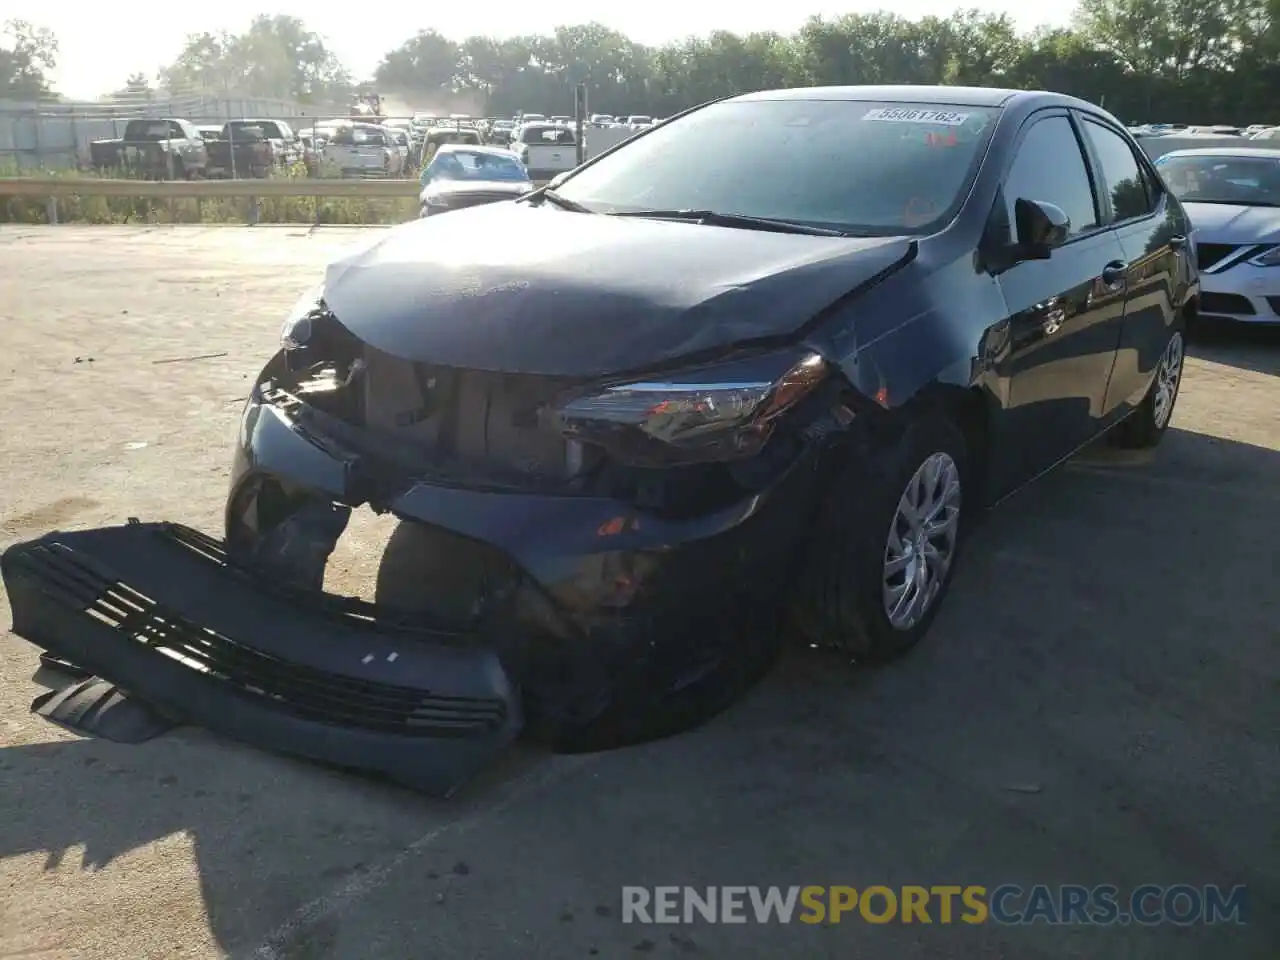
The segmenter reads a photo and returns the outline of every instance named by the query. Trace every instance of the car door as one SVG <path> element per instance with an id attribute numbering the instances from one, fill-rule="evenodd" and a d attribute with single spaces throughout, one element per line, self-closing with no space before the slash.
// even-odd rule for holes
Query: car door
<path id="1" fill-rule="evenodd" d="M 1187 277 L 1182 264 L 1189 228 L 1179 205 L 1168 196 L 1147 160 L 1131 144 L 1127 137 L 1101 118 L 1081 113 L 1078 118 L 1099 184 L 1105 221 L 1113 226 L 1126 260 L 1126 300 L 1121 335 L 1104 409 L 1107 418 L 1112 421 L 1130 411 L 1145 396 L 1157 364 L 1177 320 L 1177 309 Z"/>
<path id="2" fill-rule="evenodd" d="M 1046 202 L 1062 209 L 1071 220 L 1067 240 L 1044 259 L 1020 261 L 997 276 L 1009 315 L 1007 345 L 997 369 L 1007 388 L 1005 421 L 1001 428 L 1007 455 L 1001 458 L 996 484 L 1006 490 L 1043 472 L 1087 442 L 1101 429 L 1108 382 L 1118 344 L 1124 309 L 1124 255 L 1116 235 L 1103 223 L 1099 201 L 1076 126 L 1065 110 L 1035 113 L 1021 130 L 988 226 L 1005 243 L 1013 243 L 1014 205 L 1018 199 Z"/>

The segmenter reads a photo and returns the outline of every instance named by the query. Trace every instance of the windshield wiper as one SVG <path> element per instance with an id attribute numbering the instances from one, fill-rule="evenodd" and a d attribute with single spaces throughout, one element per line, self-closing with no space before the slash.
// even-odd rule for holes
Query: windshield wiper
<path id="1" fill-rule="evenodd" d="M 669 210 L 654 209 L 650 210 L 623 211 L 615 212 L 611 216 L 683 221 L 734 228 L 751 229 L 773 232 L 819 236 L 841 237 L 848 236 L 841 231 L 785 220 L 693 209 L 675 209 Z"/>
<path id="2" fill-rule="evenodd" d="M 525 202 L 537 205 L 545 200 L 550 202 L 554 205 L 569 211 L 579 213 L 591 213 L 595 212 L 586 207 L 559 194 L 553 190 L 545 187 L 519 198 L 518 202 Z"/>

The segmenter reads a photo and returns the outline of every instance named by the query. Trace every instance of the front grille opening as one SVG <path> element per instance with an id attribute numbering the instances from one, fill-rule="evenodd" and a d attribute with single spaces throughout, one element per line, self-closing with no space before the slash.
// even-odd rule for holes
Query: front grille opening
<path id="1" fill-rule="evenodd" d="M 368 509 L 357 509 L 352 511 L 348 524 L 329 557 L 324 573 L 323 583 L 325 592 L 336 595 L 354 597 L 371 604 L 375 601 L 378 572 L 382 558 L 399 520 L 391 514 L 377 514 Z"/>
<path id="2" fill-rule="evenodd" d="M 580 445 L 566 439 L 543 413 L 561 393 L 580 382 L 566 378 L 469 370 L 414 363 L 367 347 L 363 383 L 364 427 L 370 432 L 403 445 L 430 459 L 440 469 L 463 476 L 488 476 L 500 480 L 536 486 L 570 482 L 591 467 Z"/>
<path id="3" fill-rule="evenodd" d="M 464 645 L 482 620 L 508 599 L 523 575 L 502 550 L 437 526 L 364 507 L 350 509 L 339 530 L 329 525 L 332 504 L 304 491 L 291 499 L 281 484 L 271 478 L 254 477 L 235 495 L 228 536 L 245 568 L 277 588 L 294 589 L 307 596 L 339 598 L 364 604 L 368 613 L 380 621 L 412 624 L 457 636 Z M 276 533 L 281 523 L 296 524 L 283 538 Z"/>
<path id="4" fill-rule="evenodd" d="M 555 419 L 554 406 L 563 396 L 586 385 L 583 379 L 445 367 L 406 360 L 330 330 L 327 340 L 308 341 L 306 365 L 263 385 L 261 396 L 318 438 L 327 438 L 360 457 L 359 498 L 379 506 L 411 479 L 493 492 L 519 492 L 612 497 L 665 516 L 684 517 L 712 511 L 759 490 L 803 447 L 792 438 L 771 441 L 764 454 L 749 463 L 637 468 L 611 456 L 603 447 L 566 438 Z M 798 410 L 787 418 L 799 429 L 826 413 Z M 329 313 L 331 327 L 342 328 L 339 320 Z"/>
<path id="5" fill-rule="evenodd" d="M 1201 292 L 1199 309 L 1202 314 L 1219 314 L 1252 315 L 1256 312 L 1251 301 L 1246 297 L 1238 294 L 1207 292 Z"/>
<path id="6" fill-rule="evenodd" d="M 498 730 L 505 721 L 505 705 L 498 700 L 428 694 L 419 689 L 340 676 L 298 664 L 285 662 L 189 621 L 124 583 L 104 577 L 72 550 L 58 543 L 35 550 L 26 558 L 55 596 L 88 616 L 129 636 L 133 641 L 178 664 L 234 689 L 243 696 L 270 701 L 273 706 L 304 719 L 408 736 L 463 737 L 480 735 Z"/>
<path id="7" fill-rule="evenodd" d="M 581 384 L 577 379 L 469 370 L 416 363 L 361 344 L 358 357 L 351 359 L 351 343 L 332 337 L 330 345 L 310 342 L 306 349 L 286 352 L 291 370 L 261 387 L 262 398 L 299 421 L 318 411 L 328 422 L 314 424 L 318 432 L 330 432 L 339 440 L 411 474 L 468 484 L 524 489 L 557 488 L 571 493 L 601 460 L 603 455 L 563 436 L 545 413 L 562 391 Z"/>
<path id="8" fill-rule="evenodd" d="M 1197 242 L 1196 247 L 1198 267 L 1202 270 L 1208 269 L 1235 252 L 1239 249 L 1239 245 L 1233 244 L 1211 243 L 1203 243 Z"/>

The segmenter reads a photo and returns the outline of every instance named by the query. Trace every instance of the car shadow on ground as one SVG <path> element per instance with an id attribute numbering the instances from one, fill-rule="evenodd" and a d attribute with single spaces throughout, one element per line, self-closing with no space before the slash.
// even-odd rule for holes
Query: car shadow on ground
<path id="1" fill-rule="evenodd" d="M 1264 957 L 1280 932 L 1269 906 L 1280 901 L 1275 821 L 1280 765 L 1274 733 L 1280 726 L 1280 594 L 1273 585 L 1280 512 L 1280 453 L 1175 429 L 1149 464 L 1087 454 L 1002 506 L 977 530 L 959 577 L 929 639 L 913 655 L 880 670 L 858 670 L 829 655 L 796 650 L 744 701 L 699 731 L 598 758 L 591 770 L 510 806 L 464 847 L 442 845 L 438 863 L 409 865 L 317 938 L 305 922 L 277 945 L 276 957 L 500 956 L 510 928 L 534 937 L 522 957 L 627 956 L 634 951 L 764 958 L 795 953 L 797 928 L 705 927 L 685 939 L 622 926 L 608 910 L 622 884 L 787 883 L 912 884 L 1247 884 L 1251 927 L 1082 930 L 984 927 L 966 937 L 944 927 L 852 925 L 804 942 L 808 957 L 1039 956 Z M 183 833 L 193 848 L 212 941 L 223 951 L 248 948 L 301 905 L 398 854 L 421 832 L 423 815 L 457 817 L 512 778 L 546 761 L 525 750 L 450 805 L 217 741 L 201 731 L 182 730 L 137 748 L 83 739 L 0 750 L 0 774 L 9 802 L 0 823 L 0 858 L 45 853 L 47 871 L 91 870 Z M 434 885 L 456 858 L 460 885 L 487 869 L 484 896 L 460 897 L 450 913 L 430 913 Z M 307 788 L 278 799 L 279 786 L 300 778 Z"/>

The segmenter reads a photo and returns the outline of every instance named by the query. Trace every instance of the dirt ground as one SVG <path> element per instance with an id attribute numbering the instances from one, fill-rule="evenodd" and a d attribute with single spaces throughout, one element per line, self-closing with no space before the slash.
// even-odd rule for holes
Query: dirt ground
<path id="1" fill-rule="evenodd" d="M 0 634 L 0 957 L 516 958 L 638 957 L 1083 958 L 1274 957 L 1280 955 L 1280 744 L 1280 338 L 1231 335 L 1193 349 L 1172 431 L 1154 457 L 1085 456 L 1006 504 L 981 528 L 929 641 L 903 662 L 872 672 L 797 652 L 741 704 L 705 728 L 665 742 L 599 755 L 553 758 L 522 747 L 452 801 L 440 802 L 255 751 L 188 728 L 135 747 L 77 738 L 32 715 L 37 651 L 11 634 Z M 140 518 L 177 519 L 216 533 L 238 411 L 250 378 L 274 346 L 285 311 L 335 253 L 370 233 L 351 229 L 30 227 L 0 231 L 0 548 L 50 529 Z M 622 885 L 930 884 L 1246 884 L 1250 925 L 1187 928 L 916 925 L 635 926 L 620 922 Z M 380 529 L 367 523 L 345 547 L 335 584 L 350 589 L 372 573 Z"/>

